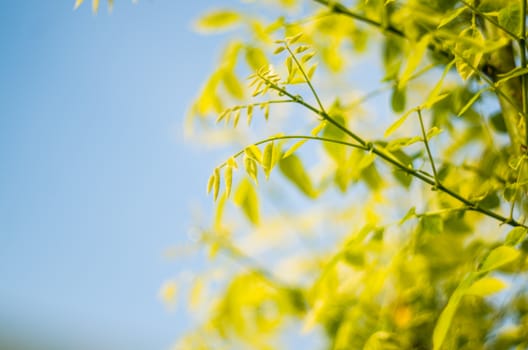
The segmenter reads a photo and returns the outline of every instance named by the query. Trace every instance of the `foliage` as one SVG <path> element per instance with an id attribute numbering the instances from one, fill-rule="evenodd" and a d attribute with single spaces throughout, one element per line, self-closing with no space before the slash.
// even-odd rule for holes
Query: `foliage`
<path id="1" fill-rule="evenodd" d="M 268 349 L 286 347 L 288 339 L 299 332 L 310 339 L 324 337 L 328 349 L 503 349 L 528 347 L 528 319 L 526 214 L 528 209 L 526 190 L 527 111 L 526 10 L 525 1 L 401 0 L 311 1 L 278 1 L 248 5 L 242 10 L 214 10 L 197 21 L 197 28 L 208 32 L 219 30 L 233 33 L 216 68 L 193 104 L 188 122 L 189 132 L 199 140 L 232 145 L 233 153 L 213 171 L 207 186 L 217 204 L 212 225 L 201 227 L 197 242 L 208 250 L 214 265 L 195 280 L 189 291 L 194 309 L 200 314 L 201 326 L 178 343 L 183 349 L 236 348 Z"/>
<path id="2" fill-rule="evenodd" d="M 181 348 L 245 348 L 268 349 L 284 346 L 285 334 L 324 334 L 329 349 L 499 349 L 528 347 L 526 272 L 526 148 L 526 108 L 525 1 L 357 1 L 351 4 L 317 0 L 310 2 L 280 1 L 282 14 L 255 3 L 255 14 L 228 10 L 211 11 L 197 22 L 198 28 L 206 31 L 238 29 L 243 39 L 229 41 L 220 62 L 194 104 L 188 126 L 206 139 L 245 145 L 214 170 L 207 187 L 216 201 L 216 214 L 211 227 L 203 227 L 198 242 L 207 247 L 221 273 L 204 272 L 190 292 L 195 304 L 203 310 L 203 326 L 180 341 Z M 362 69 L 371 69 L 376 55 L 380 56 L 382 77 L 357 73 Z M 358 98 L 355 89 L 377 87 Z M 199 299 L 207 288 L 218 297 Z M 217 253 L 241 263 L 237 269 Z M 250 77 L 247 88 L 240 77 L 247 73 Z M 378 107 L 387 100 L 392 111 Z M 211 125 L 210 121 L 223 122 L 225 127 Z M 242 116 L 251 127 L 239 125 Z M 248 220 L 242 224 L 237 212 Z M 363 66 L 353 63 L 367 59 Z"/>

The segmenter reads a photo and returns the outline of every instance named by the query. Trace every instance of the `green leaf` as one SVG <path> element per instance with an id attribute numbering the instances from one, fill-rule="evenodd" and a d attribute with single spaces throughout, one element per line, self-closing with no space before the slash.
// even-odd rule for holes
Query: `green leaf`
<path id="1" fill-rule="evenodd" d="M 259 206 L 258 197 L 256 191 L 254 187 L 247 179 L 243 179 L 240 183 L 238 187 L 234 196 L 234 201 L 237 205 L 241 207 L 244 213 L 250 222 L 256 226 L 259 222 Z"/>
<path id="2" fill-rule="evenodd" d="M 246 49 L 246 53 L 245 55 L 246 61 L 252 70 L 257 71 L 263 67 L 268 65 L 270 63 L 269 62 L 264 52 L 261 48 L 252 46 L 247 46 Z"/>
<path id="3" fill-rule="evenodd" d="M 516 35 L 519 35 L 521 28 L 521 14 L 520 7 L 518 2 L 515 2 L 510 5 L 501 9 L 498 14 L 498 23 L 509 31 Z"/>
<path id="4" fill-rule="evenodd" d="M 273 154 L 274 144 L 273 142 L 269 143 L 268 143 L 264 149 L 263 155 L 262 158 L 262 166 L 263 166 L 266 177 L 266 179 L 269 178 L 269 175 L 272 169 L 272 158 Z"/>
<path id="5" fill-rule="evenodd" d="M 226 166 L 224 175 L 224 179 L 226 190 L 226 196 L 228 197 L 230 194 L 232 185 L 232 181 L 233 169 L 231 166 Z"/>
<path id="6" fill-rule="evenodd" d="M 473 275 L 469 275 L 461 282 L 457 288 L 453 293 L 450 298 L 445 308 L 443 309 L 437 322 L 433 334 L 433 350 L 440 350 L 451 325 L 452 321 L 462 297 L 465 293 L 467 289 L 472 283 L 476 277 Z"/>
<path id="7" fill-rule="evenodd" d="M 250 158 L 261 164 L 262 164 L 262 154 L 259 148 L 255 145 L 251 145 L 247 147 L 246 147 L 244 151 L 245 155 Z"/>
<path id="8" fill-rule="evenodd" d="M 289 156 L 299 149 L 303 144 L 307 142 L 307 140 L 302 140 L 297 142 L 294 145 L 284 153 L 282 157 L 285 158 Z"/>
<path id="9" fill-rule="evenodd" d="M 520 251 L 510 246 L 502 245 L 492 250 L 486 258 L 480 267 L 478 272 L 486 272 L 498 269 L 498 268 L 511 262 L 518 258 L 520 254 Z"/>
<path id="10" fill-rule="evenodd" d="M 402 124 L 403 124 L 410 114 L 416 111 L 416 109 L 414 108 L 408 111 L 399 118 L 391 125 L 387 129 L 384 134 L 384 137 L 388 137 L 389 136 L 393 133 L 399 128 L 400 128 Z"/>
<path id="11" fill-rule="evenodd" d="M 238 78 L 234 73 L 232 70 L 224 70 L 224 72 L 222 76 L 222 82 L 227 91 L 228 92 L 234 97 L 238 99 L 242 99 L 244 96 L 244 89 L 241 83 Z"/>
<path id="12" fill-rule="evenodd" d="M 244 158 L 244 166 L 247 173 L 250 177 L 254 180 L 255 184 L 258 184 L 258 173 L 257 164 L 255 160 L 251 158 L 246 155 Z"/>
<path id="13" fill-rule="evenodd" d="M 219 192 L 220 186 L 220 173 L 219 168 L 215 168 L 214 172 L 213 189 L 213 197 L 216 202 Z"/>
<path id="14" fill-rule="evenodd" d="M 522 242 L 526 236 L 526 235 L 528 231 L 526 228 L 522 227 L 514 227 L 508 234 L 505 240 L 504 244 L 510 246 L 514 246 Z"/>
<path id="15" fill-rule="evenodd" d="M 400 113 L 404 111 L 405 110 L 406 100 L 406 89 L 404 88 L 400 88 L 396 85 L 392 88 L 391 103 L 392 110 L 396 113 Z"/>
<path id="16" fill-rule="evenodd" d="M 415 45 L 414 49 L 408 56 L 408 60 L 403 72 L 400 77 L 398 83 L 398 88 L 402 89 L 401 88 L 406 85 L 409 80 L 418 67 L 422 60 L 425 55 L 430 39 L 430 35 L 424 35 Z"/>
<path id="17" fill-rule="evenodd" d="M 202 16 L 196 23 L 196 26 L 199 30 L 204 31 L 216 31 L 228 29 L 238 23 L 242 19 L 239 13 L 234 11 L 228 10 L 214 10 Z"/>
<path id="18" fill-rule="evenodd" d="M 444 16 L 440 22 L 437 27 L 438 29 L 450 23 L 451 22 L 463 13 L 466 9 L 465 5 L 461 7 L 452 11 L 448 16 Z"/>
<path id="19" fill-rule="evenodd" d="M 411 218 L 416 216 L 416 210 L 414 206 L 409 209 L 409 210 L 405 215 L 399 222 L 400 225 L 404 223 Z"/>
<path id="20" fill-rule="evenodd" d="M 465 293 L 472 295 L 477 295 L 483 297 L 485 297 L 498 292 L 502 290 L 502 289 L 506 287 L 506 283 L 499 279 L 492 277 L 485 277 L 476 281 L 467 289 Z"/>
<path id="21" fill-rule="evenodd" d="M 314 199 L 317 195 L 310 178 L 308 174 L 305 170 L 303 165 L 301 159 L 294 154 L 292 154 L 286 158 L 281 159 L 279 163 L 279 167 L 282 172 L 293 184 L 307 196 Z"/>
<path id="22" fill-rule="evenodd" d="M 488 90 L 488 88 L 486 88 L 479 90 L 461 109 L 457 115 L 460 116 L 461 116 L 477 101 L 482 93 Z"/>

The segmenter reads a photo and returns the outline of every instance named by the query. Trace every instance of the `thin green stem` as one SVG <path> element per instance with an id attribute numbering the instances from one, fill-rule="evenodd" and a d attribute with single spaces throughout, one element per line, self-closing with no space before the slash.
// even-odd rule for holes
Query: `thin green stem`
<path id="1" fill-rule="evenodd" d="M 298 60 L 294 53 L 291 50 L 288 44 L 285 44 L 285 46 L 290 55 L 299 69 L 303 76 L 310 89 L 316 100 L 320 108 L 325 113 L 325 109 L 317 93 L 310 80 L 308 76 L 304 70 L 301 64 Z"/>
<path id="2" fill-rule="evenodd" d="M 418 108 L 417 111 L 421 128 L 423 139 L 424 144 L 426 149 L 433 173 L 434 178 L 437 186 L 438 184 L 439 186 L 439 179 L 434 160 L 432 155 L 427 137 L 427 135 L 424 124 L 420 108 Z"/>
<path id="3" fill-rule="evenodd" d="M 275 136 L 264 139 L 257 142 L 251 145 L 260 145 L 280 140 L 294 140 L 292 139 L 301 140 L 313 140 L 323 142 L 338 144 L 359 149 L 364 150 L 368 150 L 366 147 L 356 144 L 340 140 L 333 139 L 329 138 L 315 136 L 301 135 L 282 135 L 280 136 Z M 239 151 L 232 155 L 232 158 L 236 158 L 244 154 L 244 149 Z M 227 166 L 227 162 L 225 162 L 216 167 L 220 169 Z"/>
<path id="4" fill-rule="evenodd" d="M 331 124 L 353 139 L 366 151 L 374 153 L 382 159 L 404 172 L 416 178 L 466 205 L 470 210 L 478 212 L 496 220 L 502 223 L 505 223 L 513 227 L 520 226 L 528 228 L 525 225 L 486 208 L 480 206 L 478 202 L 470 200 L 441 184 L 437 184 L 435 180 L 416 169 L 409 167 L 401 162 L 396 158 L 381 148 L 376 147 L 373 143 L 368 142 L 335 120 L 331 116 L 292 94 L 285 89 L 271 82 L 264 77 L 260 75 L 261 79 L 265 80 L 270 87 L 278 92 L 291 98 L 299 104 L 303 106 Z"/>

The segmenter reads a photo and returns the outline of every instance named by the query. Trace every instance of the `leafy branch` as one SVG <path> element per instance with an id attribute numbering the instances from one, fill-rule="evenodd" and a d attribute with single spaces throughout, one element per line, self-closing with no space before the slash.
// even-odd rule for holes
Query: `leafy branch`
<path id="1" fill-rule="evenodd" d="M 506 217 L 489 209 L 480 206 L 478 202 L 471 200 L 448 188 L 444 185 L 437 182 L 435 176 L 425 175 L 421 172 L 402 163 L 389 153 L 372 143 L 367 141 L 340 123 L 328 113 L 316 107 L 293 94 L 284 88 L 278 85 L 276 80 L 270 80 L 267 75 L 270 71 L 264 70 L 257 72 L 257 76 L 271 89 L 276 91 L 281 95 L 288 96 L 296 103 L 306 108 L 337 128 L 357 142 L 357 146 L 368 152 L 375 154 L 388 163 L 394 166 L 400 170 L 416 178 L 438 190 L 461 202 L 473 211 L 478 212 L 496 220 L 514 227 L 518 226 L 527 227 L 523 224 L 511 218 Z"/>

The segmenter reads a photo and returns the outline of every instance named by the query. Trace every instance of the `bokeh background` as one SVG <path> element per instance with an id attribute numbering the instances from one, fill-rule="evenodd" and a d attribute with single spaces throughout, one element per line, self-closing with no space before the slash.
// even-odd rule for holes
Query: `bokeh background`
<path id="1" fill-rule="evenodd" d="M 208 8 L 241 4 L 234 1 L 217 2 L 202 0 L 183 2 L 173 0 L 117 1 L 111 14 L 103 4 L 98 15 L 92 14 L 89 1 L 74 12 L 74 0 L 53 1 L 3 1 L 0 19 L 0 349 L 166 349 L 190 326 L 182 308 L 169 309 L 159 300 L 158 291 L 163 282 L 186 268 L 176 260 L 167 259 L 165 252 L 173 246 L 188 240 L 187 230 L 193 220 L 191 207 L 206 208 L 210 200 L 205 195 L 205 182 L 218 157 L 183 142 L 183 119 L 191 101 L 214 66 L 223 38 L 198 35 L 192 28 L 192 21 Z"/>

